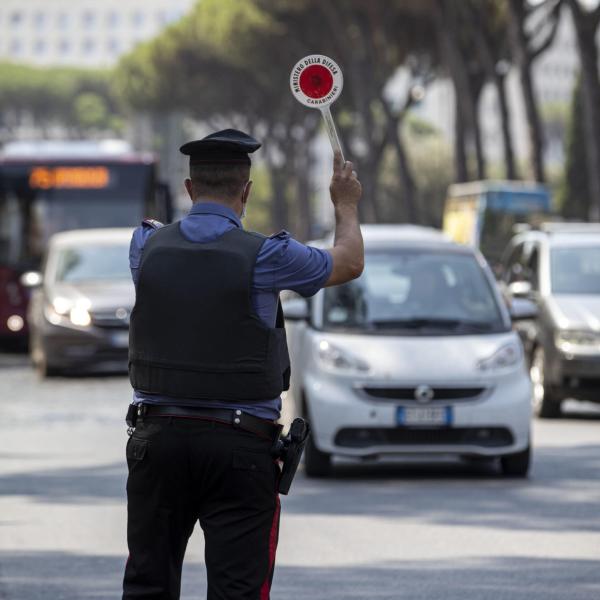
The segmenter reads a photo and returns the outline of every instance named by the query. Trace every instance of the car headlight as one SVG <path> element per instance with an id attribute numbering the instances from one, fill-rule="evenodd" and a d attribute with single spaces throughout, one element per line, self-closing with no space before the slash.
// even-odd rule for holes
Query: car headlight
<path id="1" fill-rule="evenodd" d="M 479 370 L 488 372 L 502 370 L 512 368 L 518 365 L 522 361 L 523 355 L 521 345 L 515 342 L 511 342 L 502 346 L 488 358 L 480 360 L 477 364 Z"/>
<path id="2" fill-rule="evenodd" d="M 589 352 L 589 351 L 596 352 L 600 351 L 600 332 L 580 330 L 565 330 L 555 333 L 555 344 L 558 349 L 566 353 Z"/>
<path id="3" fill-rule="evenodd" d="M 370 367 L 365 361 L 331 344 L 325 340 L 320 340 L 318 347 L 318 355 L 321 366 L 329 370 L 341 371 L 350 373 L 352 372 L 365 373 L 369 371 Z"/>
<path id="4" fill-rule="evenodd" d="M 71 310 L 69 314 L 70 320 L 73 325 L 85 327 L 91 325 L 91 316 L 89 312 L 90 302 L 82 299 L 77 301 Z"/>
<path id="5" fill-rule="evenodd" d="M 46 305 L 44 312 L 46 319 L 51 323 L 55 325 L 69 325 L 69 323 L 76 326 L 85 327 L 91 325 L 91 317 L 89 310 L 91 304 L 89 300 L 85 299 L 80 299 L 74 302 L 66 298 L 60 297 L 55 297 L 50 304 Z"/>
<path id="6" fill-rule="evenodd" d="M 55 312 L 59 315 L 64 316 L 70 311 L 73 306 L 73 302 L 69 299 L 62 297 L 58 296 L 53 299 L 52 303 L 52 307 Z"/>

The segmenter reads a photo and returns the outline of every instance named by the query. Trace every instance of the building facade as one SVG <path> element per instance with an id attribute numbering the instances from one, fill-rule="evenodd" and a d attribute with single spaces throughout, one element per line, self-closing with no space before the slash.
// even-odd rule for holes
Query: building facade
<path id="1" fill-rule="evenodd" d="M 0 60 L 41 65 L 63 65 L 89 67 L 101 67 L 113 65 L 119 57 L 141 41 L 151 38 L 167 25 L 177 20 L 191 8 L 195 0 L 1 0 L 0 5 Z"/>

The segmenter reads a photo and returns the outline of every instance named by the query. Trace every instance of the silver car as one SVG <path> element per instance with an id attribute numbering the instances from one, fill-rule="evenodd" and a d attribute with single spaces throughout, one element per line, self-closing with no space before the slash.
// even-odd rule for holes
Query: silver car
<path id="1" fill-rule="evenodd" d="M 293 369 L 290 393 L 298 413 L 307 416 L 313 428 L 304 459 L 308 476 L 323 476 L 330 472 L 333 455 L 372 459 L 389 455 L 454 455 L 498 459 L 505 475 L 526 476 L 530 464 L 531 387 L 520 339 L 512 329 L 511 316 L 487 264 L 478 252 L 451 242 L 437 230 L 407 226 L 364 226 L 365 269 L 359 280 L 320 291 L 308 304 L 301 298 L 290 298 L 283 304 L 288 324 Z M 514 306 L 514 318 L 531 318 L 536 307 L 523 300 Z"/>
<path id="2" fill-rule="evenodd" d="M 65 372 L 79 372 L 122 371 L 127 369 L 129 317 L 135 300 L 135 292 L 129 269 L 128 253 L 132 232 L 132 228 L 109 228 L 71 231 L 54 235 L 50 240 L 42 274 L 26 273 L 21 280 L 34 289 L 28 313 L 30 328 L 30 358 L 42 377 Z"/>

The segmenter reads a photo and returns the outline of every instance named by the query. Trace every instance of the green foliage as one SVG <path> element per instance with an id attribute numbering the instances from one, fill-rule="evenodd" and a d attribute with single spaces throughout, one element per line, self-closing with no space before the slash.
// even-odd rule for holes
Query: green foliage
<path id="1" fill-rule="evenodd" d="M 83 133 L 92 129 L 109 129 L 115 125 L 114 115 L 117 111 L 116 99 L 110 91 L 110 72 L 102 70 L 90 70 L 60 67 L 45 68 L 0 62 L 0 113 L 5 115 L 12 112 L 27 113 L 31 115 L 37 125 L 42 127 L 55 123 Z"/>
<path id="2" fill-rule="evenodd" d="M 558 208 L 563 216 L 567 218 L 587 220 L 589 208 L 591 201 L 588 179 L 588 170 L 585 151 L 582 90 L 581 78 L 579 79 L 575 88 L 572 102 L 570 119 L 567 137 L 567 155 L 564 180 L 557 197 Z"/>

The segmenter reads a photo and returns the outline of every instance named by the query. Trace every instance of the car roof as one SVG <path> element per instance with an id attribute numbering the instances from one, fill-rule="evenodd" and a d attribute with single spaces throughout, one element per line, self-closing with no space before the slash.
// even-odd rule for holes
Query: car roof
<path id="1" fill-rule="evenodd" d="M 535 241 L 544 242 L 552 246 L 595 246 L 600 245 L 600 223 L 576 222 L 550 222 L 541 224 L 540 229 L 525 230 L 518 234 L 514 238 L 514 243 L 529 241 Z"/>
<path id="2" fill-rule="evenodd" d="M 429 227 L 405 224 L 368 224 L 360 226 L 366 249 L 379 248 L 408 247 L 429 248 L 468 253 L 473 253 L 473 248 L 455 243 L 441 230 Z M 333 233 L 323 239 L 309 242 L 310 246 L 327 247 L 333 245 Z"/>
<path id="3" fill-rule="evenodd" d="M 51 246 L 79 246 L 103 244 L 126 243 L 130 242 L 134 228 L 98 228 L 96 229 L 90 229 L 72 230 L 58 233 L 53 235 L 50 239 Z"/>

